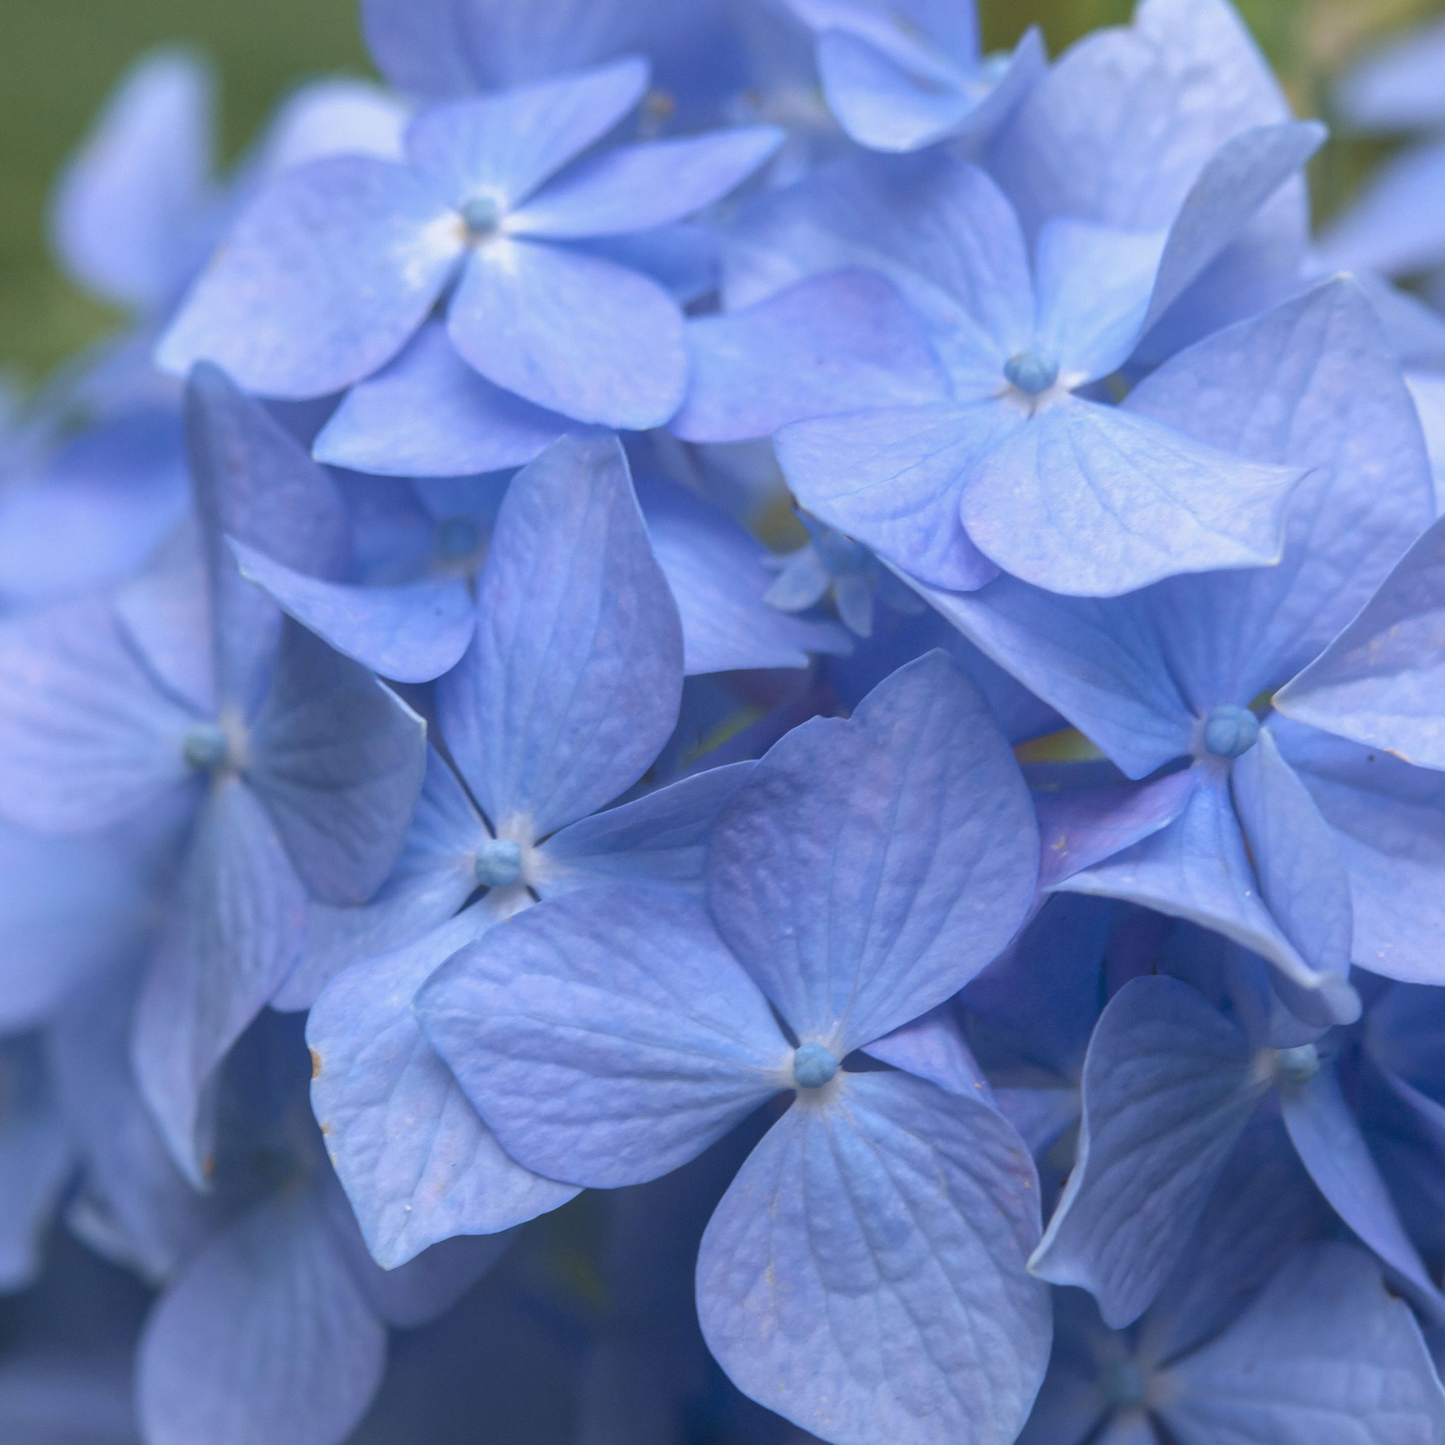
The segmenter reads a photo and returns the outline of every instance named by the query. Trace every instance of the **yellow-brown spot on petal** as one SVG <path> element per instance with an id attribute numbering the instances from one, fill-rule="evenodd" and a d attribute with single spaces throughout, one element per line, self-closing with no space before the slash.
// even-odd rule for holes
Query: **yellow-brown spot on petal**
<path id="1" fill-rule="evenodd" d="M 309 1050 L 311 1061 L 311 1076 L 313 1080 L 319 1076 L 322 1068 L 322 1061 L 318 1051 L 313 1048 Z"/>

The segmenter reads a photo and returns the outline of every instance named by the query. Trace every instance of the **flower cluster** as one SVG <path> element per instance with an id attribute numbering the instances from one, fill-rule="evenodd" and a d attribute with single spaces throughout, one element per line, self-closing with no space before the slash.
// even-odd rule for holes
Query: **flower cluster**
<path id="1" fill-rule="evenodd" d="M 132 320 L 5 425 L 0 521 L 0 1287 L 0 1437 L 84 1445 L 324 1445 L 495 1440 L 592 1445 L 1252 1445 L 1420 1445 L 1445 1438 L 1445 949 L 1445 538 L 1427 436 L 1445 436 L 1445 320 L 1397 279 L 1445 263 L 1438 143 L 1407 155 L 1316 245 L 1304 172 L 1325 131 L 1298 120 L 1227 0 L 1154 0 L 1051 60 L 1034 30 L 1008 55 L 983 55 L 968 0 L 362 0 L 362 25 L 385 86 L 332 80 L 298 91 L 232 175 L 211 174 L 207 72 L 177 52 L 135 68 L 60 181 L 51 226 L 61 263 Z M 1356 122 L 1439 126 L 1445 51 L 1434 37 L 1367 63 L 1343 91 Z"/>

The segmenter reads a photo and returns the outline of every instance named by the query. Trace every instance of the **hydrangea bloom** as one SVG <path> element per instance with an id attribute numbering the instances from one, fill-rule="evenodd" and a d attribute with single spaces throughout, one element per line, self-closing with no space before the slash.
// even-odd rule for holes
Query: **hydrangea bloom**
<path id="1" fill-rule="evenodd" d="M 1385 167 L 1352 213 L 1312 241 L 1307 166 L 1325 131 L 1300 118 L 1227 0 L 1153 0 L 1050 60 L 1036 29 L 989 57 L 969 0 L 361 0 L 361 28 L 383 82 L 324 80 L 295 90 L 229 175 L 215 170 L 211 78 L 199 57 L 161 51 L 129 71 L 57 185 L 49 232 L 59 266 L 126 316 L 119 332 L 0 415 L 0 1437 L 61 1445 L 578 1445 L 1258 1445 L 1422 1445 L 1444 1433 L 1445 1217 L 1445 724 L 1444 317 L 1399 278 L 1439 261 L 1432 142 Z M 1429 33 L 1344 75 L 1341 106 L 1353 124 L 1438 129 L 1438 38 Z"/>

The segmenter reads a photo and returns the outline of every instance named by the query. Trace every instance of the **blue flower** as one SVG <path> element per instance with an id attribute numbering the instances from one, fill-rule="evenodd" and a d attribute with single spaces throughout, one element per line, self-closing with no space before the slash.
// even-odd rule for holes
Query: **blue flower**
<path id="1" fill-rule="evenodd" d="M 1036 1221 L 1037 1187 L 1025 1144 L 981 1096 L 971 1068 L 905 1070 L 921 1046 L 903 1027 L 945 1000 L 999 950 L 1021 922 L 1031 900 L 1036 841 L 1023 782 L 981 700 L 946 656 L 933 652 L 881 684 L 848 721 L 817 720 L 791 732 L 760 762 L 723 811 L 709 848 L 707 904 L 645 886 L 586 890 L 523 912 L 450 959 L 422 989 L 415 1008 L 427 1033 L 510 1155 L 553 1178 L 610 1188 L 658 1177 L 694 1157 L 769 1098 L 792 1095 L 791 1103 L 741 1168 L 704 1234 L 698 1266 L 698 1308 L 708 1347 L 744 1392 L 839 1445 L 893 1435 L 904 1440 L 1012 1441 L 1032 1400 L 1049 1338 L 1045 1300 L 1021 1267 Z M 844 1066 L 860 1048 L 900 1067 L 880 1072 Z"/>
<path id="2" fill-rule="evenodd" d="M 188 297 L 157 351 L 162 367 L 182 372 L 197 358 L 216 360 L 250 390 L 277 397 L 322 396 L 367 378 L 397 354 L 448 290 L 448 332 L 460 355 L 496 388 L 575 419 L 635 429 L 661 425 L 681 404 L 686 374 L 681 312 L 657 283 L 581 244 L 663 226 L 717 201 L 760 165 L 782 139 L 772 128 L 750 128 L 602 151 L 568 166 L 631 112 L 647 87 L 647 65 L 631 59 L 573 77 L 431 106 L 407 130 L 405 163 L 353 156 L 321 161 L 284 174 L 247 210 Z"/>

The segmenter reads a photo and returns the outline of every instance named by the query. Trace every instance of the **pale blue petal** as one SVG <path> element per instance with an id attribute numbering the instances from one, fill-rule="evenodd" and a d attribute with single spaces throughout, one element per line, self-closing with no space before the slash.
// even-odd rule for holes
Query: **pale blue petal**
<path id="1" fill-rule="evenodd" d="M 694 442 L 718 442 L 770 436 L 786 423 L 880 407 L 897 407 L 939 400 L 948 395 L 948 385 L 920 323 L 888 280 L 869 270 L 848 269 L 806 279 L 750 307 L 690 321 L 687 334 L 691 370 L 687 399 L 668 427 L 675 435 Z"/>
<path id="2" fill-rule="evenodd" d="M 725 196 L 769 159 L 784 140 L 784 132 L 772 126 L 743 127 L 607 150 L 582 162 L 554 180 L 506 219 L 507 233 L 558 238 L 581 238 L 646 230 L 686 218 Z"/>
<path id="3" fill-rule="evenodd" d="M 553 244 L 503 238 L 480 247 L 469 260 L 449 311 L 448 332 L 459 353 L 491 382 L 539 406 L 582 421 L 636 430 L 664 425 L 677 410 L 685 395 L 687 364 L 683 318 L 675 302 L 652 279 L 603 258 Z"/>
<path id="4" fill-rule="evenodd" d="M 1438 80 L 1445 61 L 1445 23 L 1438 21 L 1410 28 L 1368 54 L 1351 68 L 1337 87 L 1334 100 L 1349 124 L 1361 129 L 1406 130 L 1433 128 L 1445 120 L 1445 98 L 1441 95 Z"/>
<path id="5" fill-rule="evenodd" d="M 42 1267 L 42 1246 L 61 1192 L 74 1167 L 71 1143 L 53 1093 L 40 1040 L 32 1036 L 7 1040 L 0 1047 L 0 1085 L 3 1089 L 3 1103 L 0 1107 L 0 1291 L 11 1292 L 33 1284 Z"/>
<path id="6" fill-rule="evenodd" d="M 612 1187 L 655 1179 L 698 1155 L 768 1097 L 792 1086 L 791 1052 L 764 999 L 715 933 L 701 904 L 673 890 L 631 884 L 625 888 L 583 890 L 526 910 L 444 964 L 419 993 L 414 1007 L 423 1028 L 509 1155 L 541 1174 L 587 1186 Z"/>
<path id="7" fill-rule="evenodd" d="M 437 686 L 440 727 L 460 771 L 498 833 L 523 828 L 529 843 L 595 810 L 634 784 L 661 750 L 675 723 L 681 694 L 683 643 L 676 608 L 651 550 L 617 439 L 595 435 L 565 438 L 512 481 L 501 509 L 478 592 L 478 631 L 468 655 Z"/>
<path id="8" fill-rule="evenodd" d="M 1023 1424 L 1048 1362 L 1050 1315 L 1046 1288 L 1025 1273 L 1024 1260 L 1038 1230 L 1037 1183 L 1027 1149 L 1009 1124 L 991 1108 L 898 1073 L 841 1074 L 841 1087 L 824 1100 L 792 1106 L 745 1163 L 707 1227 L 698 1261 L 698 1313 L 710 1350 L 742 1391 L 834 1445 L 868 1445 L 883 1438 L 904 1445 L 1011 1445 Z"/>
<path id="9" fill-rule="evenodd" d="M 149 308 L 166 304 L 186 270 L 208 196 L 213 158 L 212 74 L 202 61 L 186 50 L 161 51 L 137 63 L 125 76 L 89 136 L 68 162 L 53 197 L 49 228 L 54 246 L 69 274 L 102 298 L 125 307 Z"/>
<path id="10" fill-rule="evenodd" d="M 708 901 L 724 937 L 800 1038 L 824 1041 L 841 1057 L 925 1012 L 955 992 L 1004 947 L 1025 918 L 1034 890 L 1038 840 L 1022 777 L 986 705 L 956 663 L 937 650 L 895 672 L 864 699 L 849 720 L 815 718 L 776 743 L 726 808 L 715 831 L 708 863 Z"/>
<path id="11" fill-rule="evenodd" d="M 182 740 L 196 716 L 165 693 L 138 657 L 104 597 L 93 596 L 6 621 L 0 629 L 0 811 L 15 822 L 47 832 L 93 831 L 133 814 L 185 784 L 190 772 L 182 753 Z"/>
<path id="12" fill-rule="evenodd" d="M 1128 982 L 1104 1011 L 1089 1046 L 1083 1074 L 1083 1116 L 1077 1158 L 1063 1195 L 1029 1267 L 1043 1278 L 1090 1289 L 1106 1322 L 1116 1330 L 1132 1322 L 1148 1307 L 1180 1256 L 1204 1208 L 1216 1178 L 1270 1084 L 1269 1076 L 1257 1071 L 1247 1039 L 1197 991 L 1176 979 L 1158 976 Z"/>
<path id="13" fill-rule="evenodd" d="M 386 1334 L 328 1233 L 324 1204 L 312 1189 L 283 1191 L 236 1222 L 192 1262 L 162 1298 L 148 1322 L 138 1358 L 138 1411 L 146 1437 L 154 1445 L 192 1445 L 201 1440 L 235 1445 L 340 1445 L 364 1413 L 381 1379 L 385 1362 Z"/>
<path id="14" fill-rule="evenodd" d="M 862 541 L 895 567 L 931 586 L 967 592 L 991 580 L 997 570 L 968 537 L 958 514 L 963 487 L 971 468 L 1023 421 L 993 402 L 936 404 L 871 410 L 785 426 L 776 439 L 777 454 L 790 488 L 808 511 L 835 528 Z"/>
<path id="15" fill-rule="evenodd" d="M 494 1234 L 561 1205 L 577 1191 L 529 1173 L 505 1154 L 419 1029 L 411 1005 L 419 987 L 439 965 L 500 920 L 484 902 L 393 953 L 360 961 L 329 982 L 311 1012 L 306 1033 L 312 1056 L 311 1100 L 332 1160 L 373 1258 L 386 1269 L 401 1265 L 440 1240 L 463 1234 Z"/>
<path id="16" fill-rule="evenodd" d="M 613 128 L 640 100 L 648 85 L 649 69 L 646 61 L 631 58 L 577 74 L 535 82 L 504 91 L 435 105 L 422 111 L 409 129 L 406 143 L 409 157 L 457 207 L 474 197 L 488 196 L 509 211 L 575 157 Z"/>
<path id="17" fill-rule="evenodd" d="M 1002 436 L 970 465 L 960 501 L 963 524 L 978 547 L 1006 572 L 1053 592 L 1112 597 L 1178 573 L 1269 564 L 1281 556 L 1286 497 L 1304 472 L 1228 454 L 1133 412 L 1064 397 Z"/>
<path id="18" fill-rule="evenodd" d="M 1431 1439 L 1445 1429 L 1445 1396 L 1427 1347 L 1408 1305 L 1388 1294 L 1369 1256 L 1345 1243 L 1329 1242 L 1307 1248 L 1281 1271 L 1238 1322 L 1214 1341 L 1178 1362 L 1170 1372 L 1182 1388 L 1159 1411 L 1179 1445 L 1245 1445 L 1265 1438 L 1280 1445 L 1351 1445 L 1364 1439 Z"/>
<path id="19" fill-rule="evenodd" d="M 209 1139 L 206 1096 L 219 1063 L 284 979 L 295 958 L 305 923 L 306 893 L 262 804 L 238 778 L 217 781 L 196 825 L 185 870 L 137 1003 L 132 1041 L 133 1060 L 143 1090 L 177 1163 L 197 1187 L 205 1178 Z"/>
<path id="20" fill-rule="evenodd" d="M 1445 181 L 1445 143 L 1437 140 L 1408 149 L 1386 160 L 1371 176 L 1348 210 L 1324 230 L 1319 243 L 1326 265 L 1372 271 L 1397 276 L 1435 268 L 1445 259 L 1445 219 L 1438 201 Z"/>
<path id="21" fill-rule="evenodd" d="M 467 476 L 522 466 L 568 429 L 568 421 L 493 385 L 459 357 L 442 324 L 427 324 L 406 349 L 380 373 L 352 387 L 315 440 L 313 453 L 321 462 L 372 474 L 409 477 Z"/>
<path id="22" fill-rule="evenodd" d="M 426 682 L 450 670 L 460 659 L 470 643 L 475 627 L 475 609 L 468 586 L 460 577 L 442 576 L 395 586 L 363 587 L 331 582 L 296 571 L 235 540 L 231 546 L 244 578 L 262 588 L 287 614 L 340 653 L 381 675 L 402 682 Z"/>
<path id="23" fill-rule="evenodd" d="M 328 395 L 366 377 L 390 360 L 425 319 L 464 249 L 464 228 L 429 181 L 402 166 L 364 156 L 326 159 L 282 174 L 248 207 L 187 296 L 156 351 L 157 365 L 180 376 L 201 358 L 218 363 L 248 390 L 267 396 L 295 399 Z"/>
<path id="24" fill-rule="evenodd" d="M 969 1048 L 960 1010 L 955 1000 L 949 1000 L 870 1044 L 862 1051 L 874 1058 L 935 1085 L 945 1092 L 976 1099 L 991 1105 L 996 1102 L 989 1081 Z"/>

